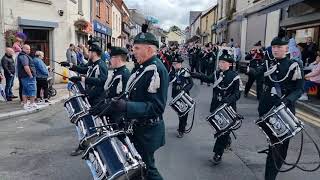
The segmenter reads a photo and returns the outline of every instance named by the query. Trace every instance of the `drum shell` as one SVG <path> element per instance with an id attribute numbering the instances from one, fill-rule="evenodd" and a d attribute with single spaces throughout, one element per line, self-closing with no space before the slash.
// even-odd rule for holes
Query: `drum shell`
<path id="1" fill-rule="evenodd" d="M 65 109 L 67 112 L 70 119 L 71 123 L 73 123 L 82 115 L 87 112 L 90 107 L 88 103 L 86 101 L 84 96 L 82 95 L 75 95 L 77 96 L 73 96 L 66 100 L 66 101 L 64 104 Z"/>
<path id="2" fill-rule="evenodd" d="M 195 101 L 184 91 L 180 92 L 169 104 L 173 109 L 173 110 L 177 112 L 179 117 L 183 116 L 189 112 L 194 106 L 195 105 Z"/>
<path id="3" fill-rule="evenodd" d="M 280 144 L 284 142 L 284 141 L 293 137 L 303 129 L 303 123 L 295 117 L 289 109 L 283 104 L 281 104 L 281 105 L 277 107 L 273 107 L 268 113 L 256 121 L 256 123 L 266 136 L 270 144 L 273 145 Z M 280 131 L 279 127 L 281 127 Z"/>
<path id="4" fill-rule="evenodd" d="M 100 126 L 100 124 L 97 124 L 97 120 L 92 116 L 89 114 L 87 113 L 83 115 L 79 117 L 80 118 L 76 121 L 76 125 L 78 132 L 78 134 L 80 142 L 80 147 L 84 148 L 88 146 L 90 143 L 95 141 L 100 135 L 100 134 L 95 127 Z"/>
<path id="5" fill-rule="evenodd" d="M 112 179 L 127 180 L 127 178 L 132 179 L 130 178 L 141 176 L 144 171 L 144 164 L 139 162 L 141 159 L 140 155 L 133 155 L 137 152 L 132 152 L 133 145 L 130 146 L 126 145 L 127 143 L 126 137 L 110 137 L 106 135 L 96 140 L 98 141 L 92 143 L 85 153 L 83 157 L 87 162 L 92 172 L 96 170 L 97 166 L 93 166 L 99 164 L 100 168 L 103 173 L 100 173 L 99 180 L 103 176 L 104 179 Z M 133 157 L 140 158 L 138 160 Z M 96 174 L 96 172 L 91 173 Z"/>
<path id="6" fill-rule="evenodd" d="M 206 120 L 207 120 L 209 124 L 216 132 L 215 136 L 218 137 L 226 133 L 231 130 L 233 126 L 237 124 L 237 120 L 238 121 L 242 119 L 242 116 L 238 115 L 230 106 L 227 106 L 227 104 L 223 104 L 223 105 L 219 107 L 209 116 L 208 116 Z"/>

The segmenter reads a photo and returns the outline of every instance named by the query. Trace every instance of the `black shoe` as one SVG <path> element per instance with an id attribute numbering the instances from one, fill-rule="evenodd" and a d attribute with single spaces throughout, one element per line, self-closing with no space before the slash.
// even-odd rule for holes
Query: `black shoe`
<path id="1" fill-rule="evenodd" d="M 182 132 L 178 132 L 177 137 L 178 138 L 182 138 L 184 135 L 184 133 Z"/>
<path id="2" fill-rule="evenodd" d="M 71 156 L 78 156 L 82 154 L 83 150 L 82 150 L 78 148 L 77 149 L 71 152 L 70 155 Z"/>
<path id="3" fill-rule="evenodd" d="M 19 98 L 17 96 L 13 96 L 9 97 L 12 99 Z"/>
<path id="4" fill-rule="evenodd" d="M 211 84 L 207 84 L 208 88 L 210 85 Z"/>
<path id="5" fill-rule="evenodd" d="M 213 165 L 217 165 L 221 163 L 222 159 L 222 156 L 215 154 L 212 159 L 209 160 L 211 161 Z"/>
<path id="6" fill-rule="evenodd" d="M 244 97 L 248 97 L 248 93 L 247 95 L 245 92 Z"/>
<path id="7" fill-rule="evenodd" d="M 229 152 L 227 151 L 232 151 L 231 144 L 227 144 L 225 148 L 225 151 Z"/>

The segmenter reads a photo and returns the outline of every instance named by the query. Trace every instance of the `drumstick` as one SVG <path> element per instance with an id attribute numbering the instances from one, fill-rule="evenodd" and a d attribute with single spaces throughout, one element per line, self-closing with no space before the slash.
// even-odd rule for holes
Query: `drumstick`
<path id="1" fill-rule="evenodd" d="M 54 73 L 63 77 L 64 78 L 70 79 L 69 78 L 61 74 L 54 71 L 51 71 Z"/>

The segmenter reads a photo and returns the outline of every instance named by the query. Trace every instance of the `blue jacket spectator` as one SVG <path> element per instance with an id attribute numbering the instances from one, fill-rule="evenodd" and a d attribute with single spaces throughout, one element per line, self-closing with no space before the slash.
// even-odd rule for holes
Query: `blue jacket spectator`
<path id="1" fill-rule="evenodd" d="M 49 75 L 49 73 L 46 65 L 41 58 L 41 56 L 37 55 L 36 56 L 33 60 L 35 65 L 36 71 L 36 78 L 47 79 Z"/>

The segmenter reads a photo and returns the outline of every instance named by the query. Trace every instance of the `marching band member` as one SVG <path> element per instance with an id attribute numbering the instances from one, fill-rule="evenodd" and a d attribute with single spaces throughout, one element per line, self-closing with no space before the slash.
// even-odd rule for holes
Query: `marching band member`
<path id="1" fill-rule="evenodd" d="M 108 71 L 107 66 L 105 62 L 101 60 L 101 56 L 102 50 L 98 45 L 94 44 L 92 44 L 89 49 L 89 62 L 85 65 L 80 65 L 76 66 L 71 63 L 67 62 L 60 62 L 61 66 L 68 67 L 69 67 L 70 70 L 75 71 L 81 74 L 86 74 L 86 76 L 74 76 L 69 78 L 69 80 L 76 84 L 80 83 L 81 82 L 85 84 L 85 87 L 84 92 L 87 96 L 88 100 L 91 105 L 98 103 L 101 92 L 103 92 L 104 85 L 106 80 L 108 76 Z M 69 155 L 73 156 L 77 156 L 81 154 L 82 150 L 79 146 Z"/>
<path id="2" fill-rule="evenodd" d="M 250 50 L 250 52 L 245 58 L 246 60 L 250 60 L 249 67 L 254 68 L 258 68 L 264 64 L 264 56 L 263 51 L 261 48 L 261 41 L 258 42 L 253 45 L 255 46 L 254 48 Z M 256 85 L 257 99 L 259 99 L 262 93 L 263 89 L 263 76 L 255 76 L 251 74 L 248 74 L 248 80 L 245 86 L 244 96 L 247 97 L 250 89 L 254 82 L 255 81 L 256 81 Z"/>
<path id="3" fill-rule="evenodd" d="M 220 70 L 214 72 L 211 76 L 207 76 L 202 74 L 195 73 L 191 73 L 192 77 L 203 80 L 204 82 L 213 83 L 213 94 L 211 103 L 210 112 L 212 113 L 219 107 L 225 103 L 229 104 L 236 111 L 236 102 L 240 97 L 240 92 L 239 88 L 240 80 L 239 82 L 240 77 L 237 73 L 230 68 L 235 60 L 228 54 L 227 50 L 224 50 L 219 58 L 218 66 Z M 222 160 L 222 156 L 224 152 L 224 150 L 230 142 L 230 132 L 223 135 L 219 136 L 216 141 L 213 149 L 214 155 L 210 161 L 215 165 L 219 164 Z"/>
<path id="4" fill-rule="evenodd" d="M 92 44 L 89 49 L 89 61 L 87 64 L 83 65 L 73 65 L 72 63 L 66 62 L 60 62 L 61 66 L 67 67 L 71 70 L 77 72 L 81 74 L 86 74 L 86 76 L 74 76 L 69 78 L 69 80 L 75 83 L 81 82 L 85 84 L 85 94 L 87 95 L 89 103 L 93 105 L 98 102 L 101 92 L 103 92 L 105 81 L 107 80 L 108 74 L 108 70 L 107 66 L 105 62 L 101 60 L 102 49 L 96 44 Z"/>
<path id="5" fill-rule="evenodd" d="M 294 60 L 290 60 L 286 55 L 288 51 L 288 41 L 285 40 L 278 37 L 275 37 L 271 43 L 272 49 L 272 53 L 275 60 L 270 62 L 266 62 L 265 65 L 260 67 L 256 69 L 250 68 L 242 68 L 240 71 L 255 75 L 264 75 L 265 85 L 266 86 L 259 102 L 258 112 L 260 117 L 269 112 L 272 107 L 280 105 L 283 102 L 290 109 L 292 113 L 295 113 L 295 103 L 302 94 L 303 92 L 303 72 L 299 66 L 299 63 Z M 269 146 L 268 153 L 266 161 L 265 176 L 265 180 L 275 180 L 278 173 L 278 171 L 281 167 L 286 157 L 289 144 L 289 138 L 282 143 L 283 144 L 278 144 L 273 147 Z"/>
<path id="6" fill-rule="evenodd" d="M 139 64 L 139 67 L 133 71 L 128 81 L 126 88 L 126 99 L 115 100 L 111 102 L 111 107 L 108 113 L 116 113 L 123 114 L 125 121 L 129 122 L 133 121 L 135 123 L 133 127 L 133 133 L 130 139 L 131 139 L 146 166 L 146 179 L 151 180 L 163 180 L 155 165 L 154 152 L 165 144 L 165 128 L 162 114 L 163 115 L 166 104 L 169 81 L 168 72 L 160 59 L 158 59 L 156 55 L 158 46 L 158 41 L 153 34 L 147 32 L 147 25 L 143 25 L 142 32 L 137 35 L 134 39 L 134 43 L 133 50 Z"/>
<path id="7" fill-rule="evenodd" d="M 188 95 L 189 93 L 189 92 L 193 86 L 193 81 L 187 68 L 182 67 L 182 64 L 183 60 L 181 56 L 179 56 L 173 59 L 173 66 L 174 68 L 169 74 L 170 81 L 172 82 L 172 98 L 175 98 L 181 91 L 185 91 Z M 186 115 L 179 117 L 179 125 L 177 137 L 182 138 L 185 132 L 186 124 L 187 126 L 188 112 Z"/>
<path id="8" fill-rule="evenodd" d="M 110 103 L 104 101 L 108 98 L 112 98 L 121 96 L 125 91 L 126 85 L 129 78 L 131 74 L 129 70 L 126 66 L 126 65 L 128 50 L 124 48 L 118 47 L 112 47 L 111 50 L 110 57 L 111 55 L 110 65 L 113 69 L 112 75 L 106 82 L 104 88 L 105 92 L 103 93 L 101 97 L 101 101 L 97 104 L 90 110 L 90 114 L 96 116 L 94 115 L 99 115 L 109 104 Z"/>

